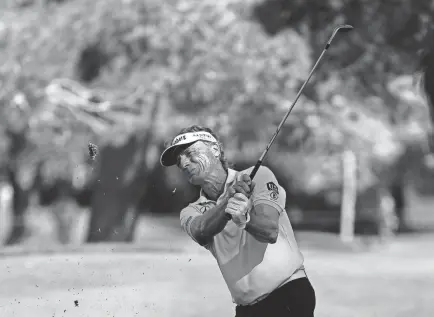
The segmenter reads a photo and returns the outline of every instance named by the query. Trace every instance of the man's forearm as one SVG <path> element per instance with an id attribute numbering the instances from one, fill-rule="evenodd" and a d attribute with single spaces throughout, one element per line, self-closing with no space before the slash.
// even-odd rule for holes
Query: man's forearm
<path id="1" fill-rule="evenodd" d="M 250 213 L 250 222 L 246 226 L 246 231 L 251 234 L 254 238 L 260 242 L 269 243 L 275 243 L 277 239 L 278 234 L 278 212 L 264 205 L 260 205 L 253 208 Z"/>
<path id="2" fill-rule="evenodd" d="M 257 224 L 249 222 L 248 224 L 247 222 L 246 228 L 245 230 L 254 237 L 257 241 L 265 243 L 273 243 L 275 242 L 277 237 L 273 237 L 275 236 L 269 232 L 271 231 L 266 229 L 268 228 L 264 228 Z"/>
<path id="3" fill-rule="evenodd" d="M 227 201 L 225 201 L 220 204 L 212 208 L 207 211 L 202 215 L 194 219 L 191 224 L 191 231 L 197 242 L 202 245 L 209 243 L 212 238 L 223 230 L 229 220 L 225 212 Z"/>

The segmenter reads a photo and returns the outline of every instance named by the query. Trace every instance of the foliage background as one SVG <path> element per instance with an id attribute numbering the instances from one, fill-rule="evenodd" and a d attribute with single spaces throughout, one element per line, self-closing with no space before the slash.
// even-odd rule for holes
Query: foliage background
<path id="1" fill-rule="evenodd" d="M 421 160 L 429 124 L 425 101 L 418 95 L 416 70 L 419 50 L 424 47 L 427 30 L 432 21 L 432 1 L 392 1 L 378 3 L 361 0 L 297 1 L 270 0 L 226 1 L 170 0 L 163 1 L 115 0 L 94 1 L 90 0 L 3 1 L 0 5 L 0 70 L 1 90 L 0 147 L 3 167 L 13 164 L 24 187 L 40 176 L 42 183 L 53 185 L 61 178 L 77 187 L 96 187 L 95 183 L 104 178 L 104 196 L 108 186 L 121 190 L 115 183 L 120 177 L 138 193 L 127 197 L 135 205 L 139 199 L 142 209 L 155 212 L 175 211 L 198 191 L 187 186 L 173 169 L 163 170 L 158 166 L 159 154 L 164 144 L 182 127 L 196 123 L 210 126 L 221 136 L 229 158 L 239 167 L 253 164 L 262 151 L 337 24 L 348 23 L 356 28 L 350 33 L 337 36 L 269 153 L 266 164 L 273 167 L 294 201 L 303 195 L 316 195 L 330 189 L 339 191 L 341 187 L 339 157 L 343 149 L 354 149 L 360 156 L 360 192 L 381 182 L 392 183 L 408 174 L 402 171 L 411 170 L 413 178 L 420 178 L 422 171 L 406 168 Z M 47 97 L 45 88 L 56 78 L 71 78 L 102 98 L 122 107 L 139 109 L 135 115 L 126 112 L 107 113 L 115 122 L 105 126 L 89 116 L 78 122 L 60 105 Z M 97 143 L 101 150 L 98 162 L 88 162 L 87 142 Z M 163 201 L 174 189 L 178 188 L 177 200 L 162 207 L 156 197 Z M 14 141 L 11 131 L 23 136 L 21 141 Z M 394 89 L 393 83 L 402 78 L 404 84 Z M 22 144 L 19 151 L 11 150 L 16 143 Z M 104 158 L 115 163 L 105 165 Z"/>

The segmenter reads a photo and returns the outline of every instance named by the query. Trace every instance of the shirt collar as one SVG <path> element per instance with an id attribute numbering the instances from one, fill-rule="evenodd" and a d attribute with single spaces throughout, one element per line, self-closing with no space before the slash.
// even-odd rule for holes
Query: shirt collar
<path id="1" fill-rule="evenodd" d="M 235 180 L 237 173 L 238 172 L 232 169 L 228 168 L 228 172 L 227 176 L 223 193 L 219 196 L 222 196 L 226 191 L 229 185 L 233 183 Z M 208 199 L 204 192 L 203 193 L 203 189 L 201 189 L 200 192 L 200 197 L 204 197 L 204 198 Z"/>

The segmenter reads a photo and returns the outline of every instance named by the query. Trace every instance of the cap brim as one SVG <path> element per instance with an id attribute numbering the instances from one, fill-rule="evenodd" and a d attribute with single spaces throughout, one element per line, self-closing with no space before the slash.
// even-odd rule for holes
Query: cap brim
<path id="1" fill-rule="evenodd" d="M 167 167 L 172 166 L 177 164 L 177 158 L 180 153 L 186 148 L 192 144 L 196 142 L 197 141 L 195 141 L 184 144 L 173 145 L 164 150 L 160 158 L 160 161 L 161 165 Z"/>

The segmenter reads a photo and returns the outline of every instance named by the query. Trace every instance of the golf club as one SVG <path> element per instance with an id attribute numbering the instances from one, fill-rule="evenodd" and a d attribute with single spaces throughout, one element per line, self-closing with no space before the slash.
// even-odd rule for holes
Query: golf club
<path id="1" fill-rule="evenodd" d="M 295 98 L 288 111 L 280 123 L 270 141 L 254 167 L 250 175 L 250 179 L 253 180 L 266 155 L 268 152 L 276 137 L 286 120 L 299 98 L 302 92 L 312 75 L 323 56 L 326 52 L 330 46 L 332 41 L 338 32 L 347 32 L 352 30 L 354 26 L 348 25 L 338 25 L 334 30 L 325 47 L 314 65 L 307 78 L 301 87 Z"/>

